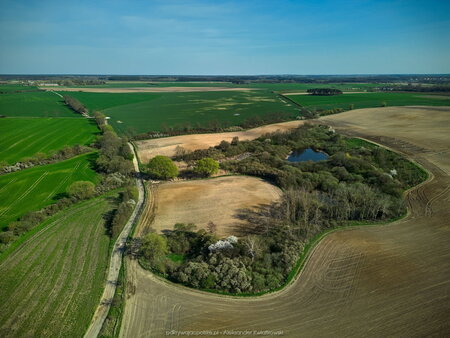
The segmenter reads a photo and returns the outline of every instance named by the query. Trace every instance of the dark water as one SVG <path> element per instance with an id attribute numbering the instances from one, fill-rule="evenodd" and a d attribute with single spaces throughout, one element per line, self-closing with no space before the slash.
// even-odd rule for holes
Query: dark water
<path id="1" fill-rule="evenodd" d="M 314 162 L 322 160 L 326 160 L 328 157 L 328 155 L 322 152 L 317 152 L 310 148 L 308 148 L 301 152 L 297 152 L 295 151 L 290 154 L 288 158 L 289 163 L 290 162 L 301 162 L 308 161 L 310 160 Z"/>

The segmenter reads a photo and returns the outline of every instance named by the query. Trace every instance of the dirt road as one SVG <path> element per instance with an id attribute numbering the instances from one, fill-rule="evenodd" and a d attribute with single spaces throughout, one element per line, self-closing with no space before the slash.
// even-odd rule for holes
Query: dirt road
<path id="1" fill-rule="evenodd" d="M 144 187 L 141 179 L 137 177 L 136 182 L 139 192 L 139 196 L 134 210 L 130 218 L 116 240 L 111 256 L 107 278 L 104 291 L 100 301 L 100 303 L 94 315 L 90 325 L 84 337 L 89 338 L 93 338 L 97 337 L 108 314 L 112 300 L 114 296 L 121 266 L 122 264 L 122 259 L 126 241 L 134 223 L 138 216 L 144 201 Z M 128 144 L 134 153 L 133 163 L 135 168 L 135 171 L 139 173 L 139 168 L 136 154 L 132 145 Z"/>
<path id="2" fill-rule="evenodd" d="M 245 338 L 257 335 L 253 331 L 271 330 L 261 335 L 267 337 L 282 331 L 285 337 L 383 337 L 388 336 L 403 337 L 448 336 L 450 332 L 450 245 L 450 176 L 450 136 L 450 108 L 417 108 L 401 107 L 357 110 L 329 117 L 323 121 L 354 135 L 360 135 L 402 152 L 422 165 L 432 173 L 431 180 L 407 193 L 407 200 L 410 212 L 408 217 L 385 226 L 363 227 L 334 232 L 326 236 L 313 250 L 307 263 L 297 279 L 289 286 L 280 292 L 256 298 L 231 298 L 195 291 L 163 281 L 141 268 L 133 261 L 128 262 L 128 292 L 121 332 L 121 337 L 159 337 L 178 334 L 182 331 L 196 331 L 200 335 L 202 330 L 218 331 L 217 337 L 234 334 L 223 330 L 253 332 L 234 332 Z"/>

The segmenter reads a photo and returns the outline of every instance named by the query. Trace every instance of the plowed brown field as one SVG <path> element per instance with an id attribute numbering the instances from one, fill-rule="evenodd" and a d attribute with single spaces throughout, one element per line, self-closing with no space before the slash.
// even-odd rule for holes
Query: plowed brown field
<path id="1" fill-rule="evenodd" d="M 121 333 L 122 337 L 160 337 L 187 330 L 198 331 L 207 330 L 218 331 L 217 336 L 231 336 L 225 330 L 262 330 L 283 331 L 285 337 L 402 337 L 449 336 L 450 332 L 450 194 L 449 159 L 450 139 L 450 108 L 403 107 L 355 110 L 321 120 L 355 136 L 361 136 L 402 152 L 425 167 L 432 175 L 427 182 L 411 190 L 406 197 L 411 212 L 406 218 L 384 226 L 362 227 L 329 233 L 312 251 L 306 264 L 296 280 L 280 292 L 253 298 L 234 298 L 199 292 L 163 281 L 139 267 L 135 261 L 128 261 L 129 286 Z M 240 336 L 249 337 L 255 334 L 243 332 Z M 258 336 L 271 336 L 269 332 Z"/>
<path id="2" fill-rule="evenodd" d="M 175 223 L 193 223 L 197 225 L 197 229 L 206 229 L 208 222 L 213 221 L 217 226 L 217 235 L 222 236 L 234 235 L 238 236 L 247 231 L 245 221 L 237 218 L 237 214 L 243 209 L 267 205 L 276 200 L 280 197 L 281 191 L 275 186 L 255 177 L 239 176 L 228 176 L 205 180 L 183 181 L 162 184 L 152 191 L 153 198 L 148 200 L 149 204 L 142 216 L 140 226 L 136 229 L 137 233 L 148 233 L 151 227 L 158 232 L 168 229 L 172 230 Z"/>

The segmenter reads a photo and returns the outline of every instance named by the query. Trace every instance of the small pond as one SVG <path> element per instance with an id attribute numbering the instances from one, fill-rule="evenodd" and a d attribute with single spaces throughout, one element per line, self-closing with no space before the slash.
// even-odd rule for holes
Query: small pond
<path id="1" fill-rule="evenodd" d="M 303 151 L 299 152 L 295 151 L 290 154 L 287 159 L 290 162 L 301 162 L 308 161 L 310 160 L 314 162 L 318 161 L 325 160 L 328 158 L 328 154 L 321 152 L 317 152 L 310 148 L 308 148 Z"/>

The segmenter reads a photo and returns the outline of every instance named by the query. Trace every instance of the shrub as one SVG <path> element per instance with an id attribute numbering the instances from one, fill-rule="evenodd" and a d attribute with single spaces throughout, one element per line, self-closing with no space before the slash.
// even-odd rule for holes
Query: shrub
<path id="1" fill-rule="evenodd" d="M 141 254 L 148 262 L 153 269 L 159 272 L 165 272 L 165 257 L 168 253 L 167 241 L 165 237 L 162 236 L 155 233 L 149 233 L 143 238 L 141 248 Z"/>
<path id="2" fill-rule="evenodd" d="M 67 192 L 70 196 L 80 200 L 85 199 L 87 199 L 95 195 L 95 186 L 92 182 L 88 181 L 77 181 L 73 183 L 72 183 L 67 190 Z"/>
<path id="3" fill-rule="evenodd" d="M 15 238 L 13 231 L 5 231 L 0 233 L 0 243 L 5 244 L 7 244 L 13 241 Z"/>
<path id="4" fill-rule="evenodd" d="M 178 176 L 178 169 L 171 159 L 169 157 L 158 155 L 151 159 L 148 164 L 148 174 L 157 179 L 162 179 L 166 180 L 174 178 Z"/>
<path id="5" fill-rule="evenodd" d="M 198 160 L 194 168 L 194 172 L 197 174 L 201 176 L 206 176 L 204 177 L 210 176 L 218 172 L 219 167 L 219 163 L 215 160 L 211 158 L 205 158 Z"/>

